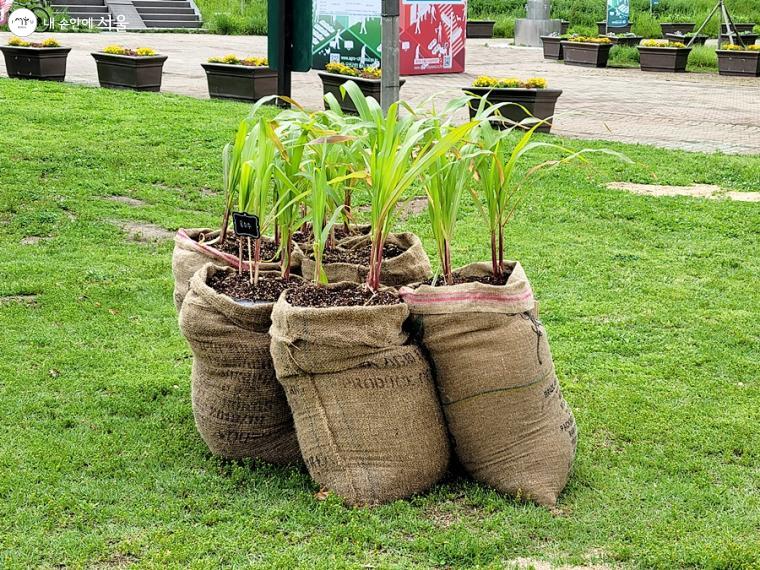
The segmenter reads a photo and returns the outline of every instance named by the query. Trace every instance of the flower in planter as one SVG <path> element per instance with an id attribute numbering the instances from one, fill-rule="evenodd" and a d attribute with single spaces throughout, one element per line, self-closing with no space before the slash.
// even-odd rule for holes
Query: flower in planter
<path id="1" fill-rule="evenodd" d="M 739 45 L 733 44 L 723 44 L 722 49 L 730 51 L 760 51 L 760 44 L 752 45 L 743 47 Z"/>
<path id="2" fill-rule="evenodd" d="M 48 38 L 40 42 L 29 42 L 22 39 L 14 36 L 9 39 L 8 45 L 14 47 L 22 47 L 45 48 L 54 48 L 61 47 L 60 43 L 53 38 Z"/>
<path id="3" fill-rule="evenodd" d="M 681 42 L 675 42 L 667 40 L 652 39 L 648 39 L 641 42 L 641 46 L 646 47 L 669 48 L 686 48 L 685 44 Z"/>
<path id="4" fill-rule="evenodd" d="M 606 36 L 593 37 L 587 36 L 572 36 L 567 40 L 571 42 L 582 43 L 604 44 L 608 44 L 612 43 L 611 38 Z"/>
<path id="5" fill-rule="evenodd" d="M 221 57 L 216 56 L 208 58 L 208 63 L 212 63 L 234 65 L 242 65 L 252 67 L 268 67 L 268 59 L 264 57 L 254 57 L 240 58 L 234 54 L 229 54 Z"/>
<path id="6" fill-rule="evenodd" d="M 472 84 L 473 87 L 481 87 L 501 89 L 506 88 L 544 89 L 548 88 L 548 82 L 543 78 L 531 78 L 525 81 L 522 81 L 516 78 L 508 78 L 500 79 L 488 76 L 478 76 Z"/>
<path id="7" fill-rule="evenodd" d="M 151 48 L 143 47 L 139 47 L 133 50 L 119 45 L 110 45 L 103 48 L 102 53 L 113 55 L 120 55 L 136 57 L 148 57 L 157 55 L 157 52 Z"/>
<path id="8" fill-rule="evenodd" d="M 381 69 L 376 67 L 369 67 L 362 69 L 353 68 L 340 63 L 328 63 L 325 67 L 326 72 L 353 77 L 358 77 L 366 79 L 379 79 L 381 76 Z"/>

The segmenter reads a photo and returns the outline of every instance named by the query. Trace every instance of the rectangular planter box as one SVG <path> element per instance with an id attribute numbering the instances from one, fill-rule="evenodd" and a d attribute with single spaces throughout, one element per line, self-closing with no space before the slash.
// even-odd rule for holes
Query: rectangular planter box
<path id="1" fill-rule="evenodd" d="M 669 72 L 685 72 L 691 48 L 646 47 L 642 46 L 638 46 L 640 57 L 640 66 L 642 71 Z"/>
<path id="2" fill-rule="evenodd" d="M 123 88 L 144 91 L 151 91 L 156 92 L 160 91 L 162 79 L 162 68 L 168 56 L 161 55 L 142 57 L 109 54 L 95 52 L 91 54 L 97 63 L 98 76 L 101 87 L 110 88 Z"/>
<path id="3" fill-rule="evenodd" d="M 740 37 L 744 42 L 745 46 L 753 45 L 756 43 L 759 36 L 756 34 L 741 34 Z M 721 34 L 719 38 L 719 46 L 722 46 L 724 44 L 729 43 L 729 36 Z M 734 35 L 734 43 L 739 43 Z"/>
<path id="4" fill-rule="evenodd" d="M 684 43 L 684 45 L 688 44 L 692 37 L 683 35 L 673 34 L 666 34 L 666 39 L 673 42 L 679 42 Z M 709 37 L 705 35 L 699 35 L 697 36 L 693 36 L 694 40 L 693 45 L 704 45 Z"/>
<path id="5" fill-rule="evenodd" d="M 494 29 L 495 21 L 483 20 L 468 20 L 466 24 L 466 38 L 492 38 Z"/>
<path id="6" fill-rule="evenodd" d="M 679 32 L 685 35 L 686 34 L 694 31 L 695 23 L 661 23 L 661 29 L 663 37 L 667 37 L 668 34 Z"/>
<path id="7" fill-rule="evenodd" d="M 560 34 L 564 35 L 568 33 L 570 22 L 565 20 L 561 20 L 561 27 Z"/>
<path id="8" fill-rule="evenodd" d="M 747 51 L 717 50 L 719 75 L 730 76 L 760 77 L 760 51 Z"/>
<path id="9" fill-rule="evenodd" d="M 72 48 L 65 47 L 43 48 L 8 46 L 0 46 L 4 55 L 8 76 L 12 78 L 45 80 L 61 82 L 65 80 L 67 57 Z"/>
<path id="10" fill-rule="evenodd" d="M 735 31 L 739 33 L 746 32 L 752 32 L 756 24 L 754 23 L 736 23 L 735 21 L 734 25 Z M 721 26 L 721 33 L 725 34 L 727 32 L 727 28 L 726 24 L 722 23 Z"/>
<path id="11" fill-rule="evenodd" d="M 515 103 L 524 107 L 530 114 L 516 105 L 507 105 L 499 109 L 500 114 L 511 121 L 518 123 L 531 115 L 539 119 L 548 119 L 554 115 L 557 100 L 562 93 L 560 89 L 536 89 L 471 87 L 463 89 L 465 92 L 484 97 L 493 105 L 506 102 Z M 537 132 L 550 133 L 551 124 L 545 124 L 536 129 Z M 477 109 L 478 101 L 470 103 L 470 118 L 474 117 Z M 509 126 L 494 120 L 492 125 L 505 128 Z"/>
<path id="12" fill-rule="evenodd" d="M 602 22 L 597 22 L 598 32 L 599 35 L 604 35 L 609 32 L 614 33 L 627 33 L 631 32 L 632 24 L 628 24 L 622 27 L 608 28 L 606 26 L 606 21 L 600 21 Z"/>
<path id="13" fill-rule="evenodd" d="M 562 39 L 558 36 L 541 36 L 543 47 L 543 57 L 546 59 L 562 60 L 563 56 Z"/>
<path id="14" fill-rule="evenodd" d="M 641 36 L 627 36 L 617 37 L 609 36 L 613 44 L 613 45 L 617 45 L 629 47 L 634 47 L 638 45 L 642 41 L 643 37 Z"/>
<path id="15" fill-rule="evenodd" d="M 201 64 L 207 75 L 207 77 L 210 98 L 229 99 L 254 102 L 264 97 L 277 94 L 277 86 L 278 72 L 267 67 L 257 67 L 216 63 L 205 63 Z"/>
<path id="16" fill-rule="evenodd" d="M 610 50 L 614 44 L 599 44 L 575 42 L 564 40 L 562 42 L 564 60 L 565 64 L 578 66 L 604 68 L 606 68 Z"/>
<path id="17" fill-rule="evenodd" d="M 353 102 L 347 94 L 344 99 L 339 86 L 350 80 L 355 82 L 359 87 L 364 95 L 368 97 L 372 97 L 379 102 L 381 95 L 381 83 L 380 79 L 368 79 L 357 77 L 353 77 L 321 71 L 317 73 L 322 81 L 324 94 L 332 93 L 338 101 L 343 112 L 349 114 L 358 114 L 357 110 Z M 405 80 L 400 79 L 400 86 L 405 85 Z M 324 108 L 328 108 L 327 102 Z"/>

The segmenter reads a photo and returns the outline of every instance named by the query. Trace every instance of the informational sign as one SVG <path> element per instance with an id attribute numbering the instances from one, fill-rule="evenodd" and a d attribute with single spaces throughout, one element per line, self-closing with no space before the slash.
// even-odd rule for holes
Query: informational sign
<path id="1" fill-rule="evenodd" d="M 465 61 L 466 15 L 466 0 L 401 0 L 400 31 L 400 74 L 405 75 L 443 73 L 460 73 L 464 71 Z"/>
<path id="2" fill-rule="evenodd" d="M 607 28 L 618 28 L 626 26 L 629 24 L 630 12 L 630 0 L 607 0 Z"/>
<path id="3" fill-rule="evenodd" d="M 466 27 L 466 0 L 400 0 L 400 74 L 405 75 L 441 73 L 459 73 L 464 72 Z M 314 25 L 312 41 L 313 67 L 322 70 L 327 63 L 335 62 L 356 68 L 381 67 L 381 39 L 382 35 L 381 0 L 314 0 Z"/>
<path id="4" fill-rule="evenodd" d="M 313 68 L 323 69 L 327 63 L 336 62 L 355 68 L 380 67 L 381 53 L 381 0 L 314 0 L 314 24 L 312 40 Z"/>

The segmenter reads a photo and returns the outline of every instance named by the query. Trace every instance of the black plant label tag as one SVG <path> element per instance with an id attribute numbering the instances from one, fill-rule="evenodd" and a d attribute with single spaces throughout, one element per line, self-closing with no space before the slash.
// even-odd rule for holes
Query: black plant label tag
<path id="1" fill-rule="evenodd" d="M 259 220 L 258 216 L 248 214 L 239 212 L 233 212 L 233 223 L 235 235 L 241 237 L 241 236 L 250 237 L 256 239 L 260 238 L 260 233 Z"/>

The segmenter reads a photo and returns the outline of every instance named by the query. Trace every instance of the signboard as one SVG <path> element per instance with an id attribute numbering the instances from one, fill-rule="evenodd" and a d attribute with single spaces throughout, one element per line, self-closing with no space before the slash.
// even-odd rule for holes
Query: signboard
<path id="1" fill-rule="evenodd" d="M 626 26 L 629 24 L 630 11 L 630 0 L 607 0 L 607 28 L 618 28 Z"/>
<path id="2" fill-rule="evenodd" d="M 402 75 L 443 73 L 460 73 L 464 71 L 465 59 L 466 17 L 466 0 L 401 0 L 400 31 L 400 71 Z"/>
<path id="3" fill-rule="evenodd" d="M 314 0 L 314 23 L 312 39 L 313 68 L 323 69 L 327 63 L 338 62 L 354 68 L 380 67 L 381 47 L 381 0 Z"/>
<path id="4" fill-rule="evenodd" d="M 466 27 L 466 0 L 400 0 L 400 73 L 404 75 L 442 73 L 459 73 L 464 72 Z M 337 62 L 354 68 L 381 67 L 381 0 L 313 0 L 314 24 L 312 39 L 312 66 L 322 70 L 328 62 Z"/>

